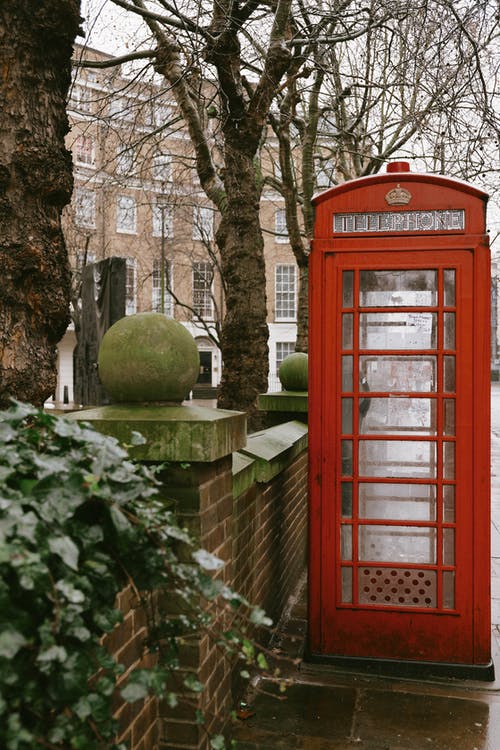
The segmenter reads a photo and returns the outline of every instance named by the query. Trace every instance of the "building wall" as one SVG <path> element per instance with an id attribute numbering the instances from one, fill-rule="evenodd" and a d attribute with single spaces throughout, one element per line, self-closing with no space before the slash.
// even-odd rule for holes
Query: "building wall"
<path id="1" fill-rule="evenodd" d="M 54 400 L 63 404 L 67 398 L 67 403 L 73 403 L 73 354 L 76 344 L 76 335 L 72 325 L 65 333 L 58 345 L 58 375 L 57 388 Z"/>

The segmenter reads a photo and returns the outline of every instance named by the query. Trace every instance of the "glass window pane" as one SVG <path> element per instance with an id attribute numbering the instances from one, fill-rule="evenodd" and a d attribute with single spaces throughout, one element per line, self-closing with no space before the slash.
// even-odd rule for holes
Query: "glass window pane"
<path id="1" fill-rule="evenodd" d="M 450 442 L 444 442 L 443 445 L 443 477 L 447 479 L 455 479 L 455 444 Z"/>
<path id="2" fill-rule="evenodd" d="M 455 313 L 444 313 L 444 349 L 451 350 L 455 349 Z"/>
<path id="3" fill-rule="evenodd" d="M 444 356 L 443 360 L 444 360 L 443 388 L 444 391 L 450 393 L 455 391 L 455 356 Z"/>
<path id="4" fill-rule="evenodd" d="M 359 570 L 358 576 L 359 600 L 361 604 L 413 607 L 437 607 L 437 600 L 436 571 L 386 567 L 380 568 L 363 566 Z"/>
<path id="5" fill-rule="evenodd" d="M 353 295 L 354 273 L 353 271 L 343 271 L 342 277 L 343 281 L 342 297 L 342 301 L 343 307 L 353 307 Z"/>
<path id="6" fill-rule="evenodd" d="M 353 500 L 353 488 L 352 483 L 348 482 L 341 482 L 341 514 L 343 518 L 352 518 Z"/>
<path id="7" fill-rule="evenodd" d="M 435 349 L 437 340 L 436 333 L 437 313 L 421 312 L 404 313 L 360 313 L 360 347 L 364 349 L 398 349 L 403 350 L 416 349 Z"/>
<path id="8" fill-rule="evenodd" d="M 375 561 L 382 562 L 436 564 L 436 529 L 427 527 L 418 528 L 414 527 L 371 525 L 361 525 L 359 529 L 359 561 Z"/>
<path id="9" fill-rule="evenodd" d="M 455 269 L 448 269 L 444 271 L 444 306 L 455 306 Z"/>
<path id="10" fill-rule="evenodd" d="M 294 320 L 296 316 L 297 292 L 297 270 L 295 266 L 291 265 L 280 265 L 275 266 L 275 314 L 277 320 Z M 214 217 L 211 209 L 203 209 L 210 212 L 206 217 L 202 219 L 203 223 L 200 223 L 200 236 L 192 238 L 197 239 L 213 239 L 213 223 Z M 207 224 L 207 219 L 212 223 Z"/>
<path id="11" fill-rule="evenodd" d="M 422 306 L 435 306 L 437 302 L 437 272 L 433 270 L 386 270 L 382 271 L 360 271 L 360 306 L 382 307 L 391 306 L 405 306 L 409 307 Z"/>
<path id="12" fill-rule="evenodd" d="M 342 390 L 351 392 L 353 389 L 353 357 L 350 355 L 346 355 L 342 357 Z"/>
<path id="13" fill-rule="evenodd" d="M 402 392 L 406 393 L 433 392 L 437 390 L 437 360 L 435 356 L 398 356 L 387 355 L 378 357 L 370 356 L 361 356 L 359 359 L 360 375 L 365 377 L 370 390 L 377 392 Z"/>
<path id="14" fill-rule="evenodd" d="M 353 398 L 342 398 L 342 434 L 351 434 L 353 430 Z"/>
<path id="15" fill-rule="evenodd" d="M 353 314 L 344 314 L 342 317 L 342 349 L 353 349 Z"/>
<path id="16" fill-rule="evenodd" d="M 359 518 L 373 518 L 391 520 L 435 521 L 437 516 L 436 509 L 436 486 L 423 484 L 367 483 L 359 483 Z"/>
<path id="17" fill-rule="evenodd" d="M 455 609 L 455 571 L 443 571 L 443 609 Z"/>
<path id="18" fill-rule="evenodd" d="M 443 434 L 448 435 L 455 435 L 455 399 L 445 399 L 443 402 L 444 413 L 443 426 Z"/>
<path id="19" fill-rule="evenodd" d="M 394 397 L 390 398 L 378 398 L 374 397 L 369 399 L 360 399 L 359 414 L 359 429 L 365 434 L 377 434 L 384 433 L 388 434 L 433 435 L 437 434 L 437 403 L 435 399 Z"/>
<path id="20" fill-rule="evenodd" d="M 455 487 L 452 485 L 443 485 L 443 521 L 446 523 L 455 523 Z"/>
<path id="21" fill-rule="evenodd" d="M 451 528 L 443 528 L 443 565 L 455 565 L 455 530 Z"/>
<path id="22" fill-rule="evenodd" d="M 342 593 L 341 598 L 342 603 L 352 603 L 352 568 L 343 566 L 341 570 Z"/>
<path id="23" fill-rule="evenodd" d="M 352 560 L 352 526 L 344 524 L 341 527 L 341 560 Z"/>
<path id="24" fill-rule="evenodd" d="M 350 440 L 341 440 L 342 454 L 342 476 L 352 476 L 353 472 L 353 442 Z"/>
<path id="25" fill-rule="evenodd" d="M 436 443 L 428 441 L 413 441 L 359 440 L 359 474 L 366 477 L 435 478 L 437 474 L 437 464 Z"/>

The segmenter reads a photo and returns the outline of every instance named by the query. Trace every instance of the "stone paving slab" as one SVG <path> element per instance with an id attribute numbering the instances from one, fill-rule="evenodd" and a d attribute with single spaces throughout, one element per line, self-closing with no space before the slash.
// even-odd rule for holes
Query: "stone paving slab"
<path id="1" fill-rule="evenodd" d="M 330 750 L 354 747 L 364 750 L 422 750 L 429 748 L 436 750 L 499 750 L 500 701 L 438 696 L 426 692 L 418 694 L 374 689 L 369 683 L 366 687 L 296 684 L 287 690 L 286 698 L 280 701 L 264 693 L 257 694 L 252 705 L 256 716 L 246 721 L 234 731 L 238 750 L 263 750 L 267 748 L 277 748 Z"/>

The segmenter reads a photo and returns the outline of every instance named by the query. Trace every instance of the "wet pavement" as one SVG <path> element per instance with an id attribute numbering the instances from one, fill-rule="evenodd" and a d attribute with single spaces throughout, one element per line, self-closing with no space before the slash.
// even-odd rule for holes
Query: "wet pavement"
<path id="1" fill-rule="evenodd" d="M 273 646 L 288 655 L 289 661 L 279 663 L 284 678 L 290 678 L 291 682 L 284 696 L 280 696 L 277 686 L 270 681 L 261 680 L 251 688 L 246 697 L 247 713 L 252 715 L 235 723 L 233 735 L 240 750 L 373 750 L 500 750 L 500 384 L 493 383 L 492 390 L 492 654 L 496 669 L 496 680 L 492 682 L 440 678 L 423 680 L 376 676 L 344 671 L 337 667 L 307 664 L 301 660 L 306 626 L 306 592 L 305 577 L 300 583 L 280 626 Z"/>

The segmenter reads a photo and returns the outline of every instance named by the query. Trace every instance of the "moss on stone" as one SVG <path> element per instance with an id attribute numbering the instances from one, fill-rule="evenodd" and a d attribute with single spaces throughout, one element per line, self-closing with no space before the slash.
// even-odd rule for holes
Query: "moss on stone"
<path id="1" fill-rule="evenodd" d="M 199 374 L 199 355 L 194 339 L 182 324 L 159 313 L 142 313 L 120 319 L 107 331 L 102 341 L 98 358 L 99 374 L 102 382 L 107 391 L 114 400 L 127 403 L 148 402 L 162 402 L 179 403 L 187 397 Z"/>
<path id="2" fill-rule="evenodd" d="M 284 391 L 308 391 L 308 354 L 301 352 L 296 352 L 287 356 L 283 361 L 280 366 L 278 375 Z"/>

